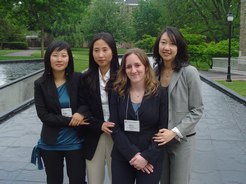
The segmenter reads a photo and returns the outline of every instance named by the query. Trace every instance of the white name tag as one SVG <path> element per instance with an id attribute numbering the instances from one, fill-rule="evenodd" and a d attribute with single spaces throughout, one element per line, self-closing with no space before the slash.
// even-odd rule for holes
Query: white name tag
<path id="1" fill-rule="evenodd" d="M 125 131 L 140 132 L 140 122 L 137 120 L 124 120 L 124 129 Z"/>
<path id="2" fill-rule="evenodd" d="M 70 108 L 62 108 L 61 111 L 62 115 L 68 117 L 72 117 L 72 109 Z"/>

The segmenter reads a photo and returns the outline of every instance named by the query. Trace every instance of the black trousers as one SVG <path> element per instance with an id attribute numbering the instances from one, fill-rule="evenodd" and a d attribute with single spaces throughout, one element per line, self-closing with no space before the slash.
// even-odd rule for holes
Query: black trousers
<path id="1" fill-rule="evenodd" d="M 85 177 L 86 173 L 85 168 L 85 160 L 83 157 L 82 150 L 62 151 L 51 151 L 40 149 L 42 159 L 43 159 L 44 164 L 47 177 L 47 184 L 63 184 L 64 172 L 63 174 L 64 162 L 64 158 L 66 162 L 67 172 L 67 173 L 69 180 L 69 184 L 85 184 Z"/>
<path id="2" fill-rule="evenodd" d="M 123 161 L 115 159 L 112 158 L 112 184 L 134 184 L 136 181 L 136 184 L 158 184 L 161 176 L 162 166 L 162 159 L 158 160 L 154 166 L 154 172 L 150 174 L 144 173 L 140 170 L 136 170 L 133 166 L 130 165 L 128 161 Z"/>

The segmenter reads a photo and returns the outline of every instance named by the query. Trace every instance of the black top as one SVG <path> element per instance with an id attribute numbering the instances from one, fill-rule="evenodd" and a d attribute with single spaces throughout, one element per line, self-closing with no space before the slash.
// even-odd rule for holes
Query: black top
<path id="1" fill-rule="evenodd" d="M 110 106 L 110 121 L 114 122 L 115 126 L 113 129 L 112 137 L 114 142 L 112 153 L 112 158 L 122 160 L 129 161 L 139 152 L 149 162 L 153 164 L 161 155 L 163 146 L 159 146 L 153 141 L 153 137 L 155 133 L 157 133 L 160 128 L 168 128 L 168 98 L 166 89 L 160 87 L 155 95 L 151 96 L 144 96 L 141 104 L 138 110 L 138 115 L 137 117 L 129 97 L 119 97 L 115 91 L 112 95 Z M 140 120 L 140 132 L 124 131 L 124 122 L 127 113 L 127 120 Z"/>

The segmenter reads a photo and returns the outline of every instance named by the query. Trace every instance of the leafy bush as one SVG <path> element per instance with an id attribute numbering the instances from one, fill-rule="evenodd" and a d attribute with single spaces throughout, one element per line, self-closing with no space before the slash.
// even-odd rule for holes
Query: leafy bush
<path id="1" fill-rule="evenodd" d="M 28 47 L 28 46 L 27 42 L 3 42 L 5 43 L 1 43 L 3 50 L 4 48 L 13 49 L 27 49 Z"/>
<path id="2" fill-rule="evenodd" d="M 223 40 L 217 43 L 213 42 L 208 43 L 206 48 L 204 52 L 207 54 L 212 56 L 213 57 L 227 57 L 228 55 L 228 40 Z M 239 42 L 234 39 L 232 39 L 231 42 L 231 56 L 234 57 L 238 57 L 239 43 Z"/>
<path id="3" fill-rule="evenodd" d="M 201 69 L 201 68 L 206 69 L 204 65 L 205 63 L 207 66 L 207 69 L 212 67 L 212 58 L 215 57 L 228 57 L 228 40 L 223 40 L 217 43 L 214 42 L 206 43 L 206 38 L 204 35 L 198 34 L 190 34 L 185 31 L 183 32 L 184 36 L 188 45 L 189 59 L 190 62 L 198 68 Z M 233 39 L 231 41 L 231 56 L 234 57 L 238 57 L 239 43 L 237 40 Z"/>
<path id="4" fill-rule="evenodd" d="M 141 48 L 142 49 L 146 51 L 147 52 L 152 52 L 153 46 L 155 42 L 156 38 L 149 35 L 143 35 L 142 39 L 138 41 L 135 43 L 135 47 Z"/>

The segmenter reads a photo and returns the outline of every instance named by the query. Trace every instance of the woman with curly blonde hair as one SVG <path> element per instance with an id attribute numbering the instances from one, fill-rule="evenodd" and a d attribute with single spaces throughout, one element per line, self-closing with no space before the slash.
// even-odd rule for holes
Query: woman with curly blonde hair
<path id="1" fill-rule="evenodd" d="M 112 136 L 114 143 L 113 149 L 111 154 L 112 158 L 112 184 L 135 184 L 158 184 L 161 174 L 163 151 L 165 151 L 165 147 L 158 147 L 157 143 L 154 142 L 152 138 L 160 127 L 167 127 L 167 111 L 167 93 L 165 89 L 159 85 L 159 83 L 156 79 L 154 72 L 149 63 L 147 55 L 140 49 L 136 48 L 127 51 L 123 57 L 121 62 L 121 66 L 116 79 L 110 102 L 110 121 L 115 123 L 115 125 L 112 129 Z"/>
<path id="2" fill-rule="evenodd" d="M 159 82 L 155 77 L 155 73 L 151 67 L 149 63 L 149 60 L 147 56 L 141 49 L 137 48 L 132 48 L 134 49 L 129 49 L 124 55 L 122 58 L 121 65 L 123 67 L 120 67 L 117 77 L 117 78 L 114 84 L 114 89 L 118 92 L 120 96 L 124 96 L 124 92 L 127 87 L 128 89 L 130 84 L 130 80 L 127 76 L 125 68 L 126 66 L 126 59 L 129 55 L 133 54 L 137 56 L 144 66 L 146 71 L 145 72 L 145 84 L 146 88 L 145 90 L 146 94 L 144 95 L 153 95 L 157 90 L 159 86 Z"/>

